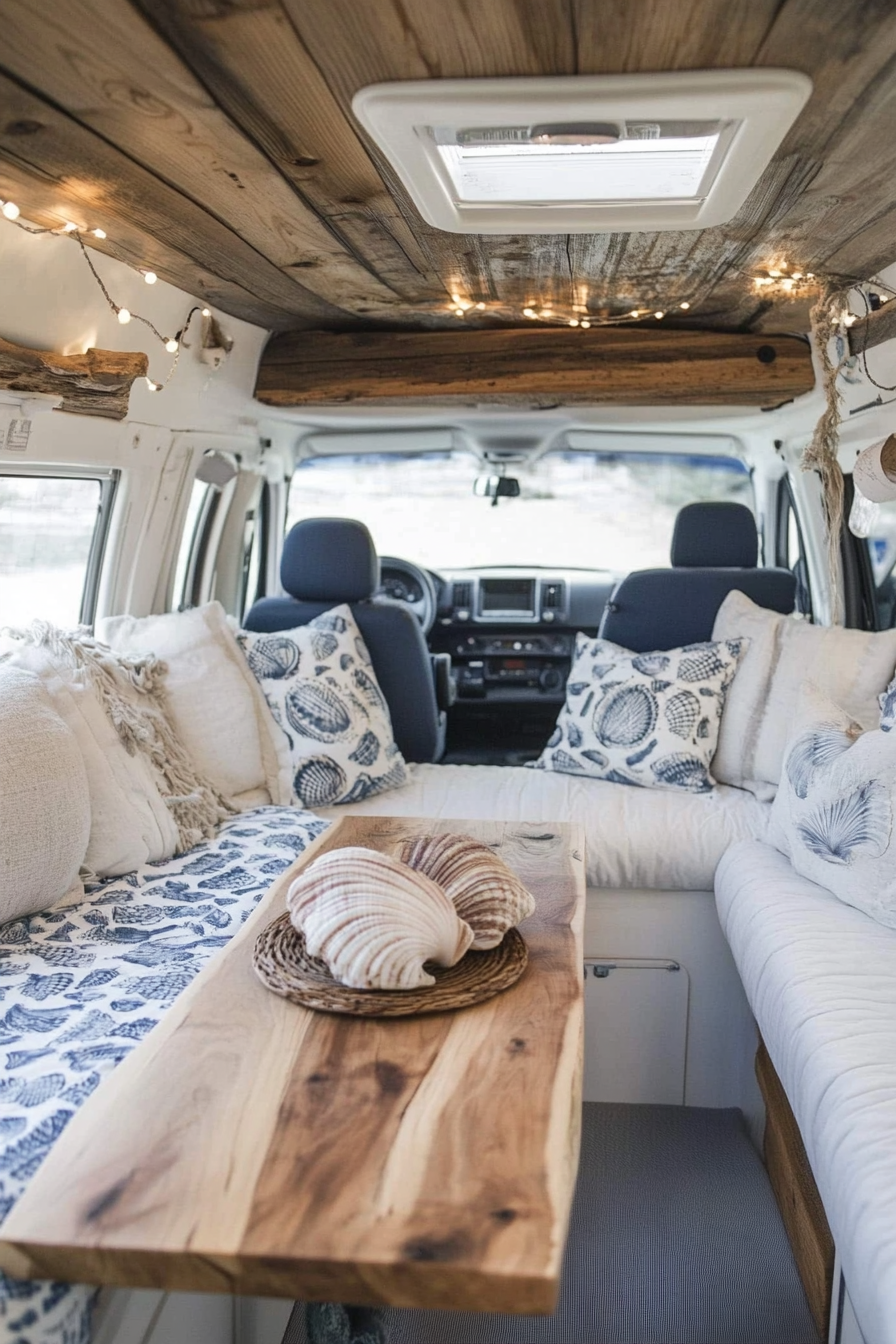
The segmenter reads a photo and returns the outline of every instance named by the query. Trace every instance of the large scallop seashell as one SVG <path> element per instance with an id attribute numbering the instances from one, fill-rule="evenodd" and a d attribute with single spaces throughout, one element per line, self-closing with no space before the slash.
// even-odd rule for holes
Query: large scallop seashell
<path id="1" fill-rule="evenodd" d="M 672 753 L 651 763 L 651 770 L 658 783 L 697 792 L 704 792 L 710 790 L 712 786 L 706 765 L 699 759 L 686 753 Z"/>
<path id="2" fill-rule="evenodd" d="M 295 731 L 324 742 L 334 742 L 345 736 L 352 725 L 352 717 L 343 699 L 328 685 L 322 681 L 300 682 L 285 697 L 285 708 L 287 719 Z"/>
<path id="3" fill-rule="evenodd" d="M 376 990 L 408 990 L 435 984 L 435 978 L 423 968 L 426 961 L 447 967 L 457 963 L 473 942 L 473 931 L 458 915 L 449 897 L 434 880 L 386 855 L 360 847 L 347 847 L 322 854 L 291 884 L 286 898 L 292 924 L 303 933 L 308 953 L 323 960 L 336 980 L 353 988 Z"/>
<path id="4" fill-rule="evenodd" d="M 826 725 L 801 736 L 789 752 L 785 767 L 788 779 L 797 797 L 804 800 L 807 796 L 814 776 L 817 772 L 824 772 L 828 766 L 853 745 L 855 737 L 830 725 Z"/>
<path id="5" fill-rule="evenodd" d="M 488 846 L 468 836 L 453 834 L 414 837 L 403 841 L 398 850 L 399 860 L 437 883 L 451 899 L 458 914 L 474 931 L 473 948 L 483 950 L 498 946 L 508 929 L 530 916 L 535 910 L 534 898 L 512 871 Z"/>
<path id="6" fill-rule="evenodd" d="M 806 847 L 819 858 L 829 863 L 847 865 L 856 857 L 880 857 L 888 846 L 892 825 L 892 810 L 887 790 L 874 781 L 869 781 L 847 796 L 819 806 L 803 821 L 798 823 L 796 829 Z"/>
<path id="7" fill-rule="evenodd" d="M 603 746 L 633 746 L 644 740 L 654 729 L 657 719 L 657 701 L 647 688 L 636 684 L 625 686 L 621 689 L 604 697 L 595 710 L 593 720 L 593 730 Z"/>

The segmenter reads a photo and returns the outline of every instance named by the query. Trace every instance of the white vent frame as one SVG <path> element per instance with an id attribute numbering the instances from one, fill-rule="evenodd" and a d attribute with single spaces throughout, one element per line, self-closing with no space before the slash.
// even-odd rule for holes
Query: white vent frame
<path id="1" fill-rule="evenodd" d="M 366 86 L 355 94 L 352 105 L 356 118 L 391 162 L 425 221 L 444 231 L 474 234 L 596 233 L 701 229 L 725 223 L 737 213 L 811 94 L 813 81 L 798 71 L 744 67 L 736 70 L 680 71 L 649 74 L 399 82 Z M 532 203 L 459 201 L 431 135 L 417 129 L 432 126 L 488 126 L 617 120 L 722 119 L 740 122 L 704 197 L 684 200 Z"/>

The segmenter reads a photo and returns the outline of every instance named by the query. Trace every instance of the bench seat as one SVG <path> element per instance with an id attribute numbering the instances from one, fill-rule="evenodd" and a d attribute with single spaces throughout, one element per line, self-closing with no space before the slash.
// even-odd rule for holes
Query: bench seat
<path id="1" fill-rule="evenodd" d="M 334 820 L 347 811 L 380 816 L 415 816 L 539 822 L 565 821 L 585 826 L 587 881 L 590 887 L 712 891 L 715 868 L 727 848 L 738 840 L 765 837 L 769 808 L 743 789 L 721 786 L 706 794 L 623 786 L 611 782 L 520 767 L 418 764 L 411 767 L 409 784 L 349 806 L 321 809 L 319 815 Z"/>
<path id="2" fill-rule="evenodd" d="M 844 1276 L 865 1338 L 875 1344 L 896 1344 L 896 934 L 794 872 L 786 858 L 766 844 L 747 842 L 734 845 L 721 860 L 715 880 L 719 915 L 761 1033 L 796 1118 L 842 1262 Z"/>
<path id="3" fill-rule="evenodd" d="M 305 811 L 268 806 L 223 823 L 215 839 L 177 858 L 150 865 L 93 889 L 85 899 L 2 925 L 0 934 L 0 1220 L 5 1217 L 76 1110 L 145 1035 L 221 946 L 227 943 L 274 880 L 326 825 Z M 96 1290 L 86 1286 L 13 1280 L 0 1273 L 0 1339 L 86 1344 L 90 1336 L 90 1306 Z"/>

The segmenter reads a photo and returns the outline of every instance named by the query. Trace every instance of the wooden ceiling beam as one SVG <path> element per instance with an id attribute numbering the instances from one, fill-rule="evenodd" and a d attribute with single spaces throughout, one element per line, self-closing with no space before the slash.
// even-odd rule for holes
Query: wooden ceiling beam
<path id="1" fill-rule="evenodd" d="M 239 318 L 278 329 L 309 323 L 334 323 L 340 312 L 305 290 L 193 201 L 179 193 L 88 129 L 0 72 L 0 194 L 15 199 L 26 217 L 55 228 L 69 219 L 83 228 L 103 227 L 109 240 L 100 247 L 136 267 L 149 267 L 178 286 Z M 91 235 L 84 242 L 97 243 Z"/>
<path id="2" fill-rule="evenodd" d="M 588 330 L 531 328 L 414 333 L 284 333 L 272 339 L 260 360 L 255 397 L 268 404 L 290 406 L 353 402 L 407 402 L 448 401 L 556 404 L 570 402 L 635 405 L 777 405 L 814 387 L 814 373 L 808 343 L 797 337 L 768 337 L 695 331 L 670 333 L 662 330 L 606 328 Z"/>
<path id="3" fill-rule="evenodd" d="M 27 396 L 46 395 L 62 399 L 60 410 L 121 420 L 128 415 L 130 391 L 134 380 L 148 373 L 148 357 L 142 352 L 115 352 L 91 348 L 81 354 L 67 356 L 52 352 L 29 349 L 0 338 L 0 388 Z"/>
<path id="4" fill-rule="evenodd" d="M 292 296 L 295 314 L 303 315 L 302 290 L 311 290 L 321 301 L 352 312 L 358 308 L 388 314 L 399 305 L 399 297 L 353 256 L 268 159 L 236 128 L 165 42 L 127 0 L 69 0 L 64 9 L 49 8 L 39 0 L 4 0 L 1 65 L 16 78 L 37 87 L 46 97 L 188 198 L 202 203 L 212 225 L 218 220 L 293 282 L 302 282 Z"/>

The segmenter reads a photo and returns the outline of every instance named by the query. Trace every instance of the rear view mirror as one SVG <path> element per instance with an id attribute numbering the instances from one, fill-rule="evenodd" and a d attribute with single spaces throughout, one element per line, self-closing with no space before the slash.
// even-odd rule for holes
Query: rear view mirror
<path id="1" fill-rule="evenodd" d="M 516 478 L 494 474 L 478 476 L 474 481 L 474 494 L 491 499 L 493 506 L 497 505 L 498 499 L 502 497 L 509 498 L 520 496 L 520 481 Z"/>

